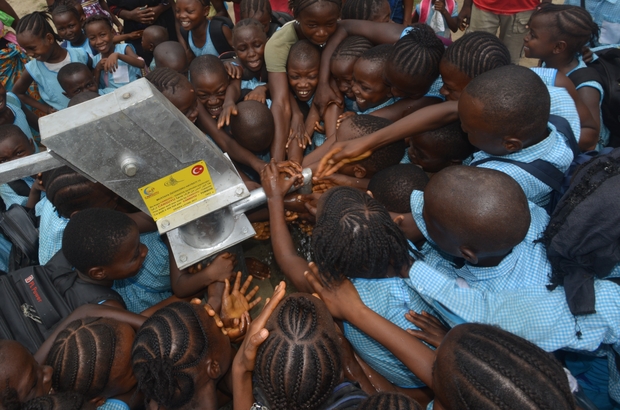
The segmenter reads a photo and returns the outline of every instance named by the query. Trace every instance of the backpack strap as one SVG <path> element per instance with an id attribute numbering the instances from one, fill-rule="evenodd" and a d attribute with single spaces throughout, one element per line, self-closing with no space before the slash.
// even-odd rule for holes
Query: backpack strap
<path id="1" fill-rule="evenodd" d="M 36 221 L 30 213 L 24 207 L 14 204 L 5 212 L 0 217 L 0 228 L 13 244 L 17 247 L 32 261 L 38 261 L 39 235 Z"/>
<path id="2" fill-rule="evenodd" d="M 599 82 L 597 83 L 602 84 L 602 80 L 600 75 L 597 70 L 591 67 L 586 67 L 574 71 L 568 76 L 576 87 L 580 85 L 585 82 L 592 81 Z"/>
<path id="3" fill-rule="evenodd" d="M 281 27 L 288 22 L 293 20 L 293 18 L 289 13 L 277 11 L 272 11 L 271 16 L 272 14 L 272 18 L 270 22 L 278 24 L 279 27 Z"/>
<path id="4" fill-rule="evenodd" d="M 564 135 L 571 150 L 572 150 L 574 157 L 577 157 L 581 152 L 578 145 L 576 138 L 572 129 L 568 121 L 563 117 L 554 114 L 550 114 L 548 121 L 555 126 L 556 130 Z"/>
<path id="5" fill-rule="evenodd" d="M 27 197 L 29 196 L 31 188 L 28 185 L 24 180 L 20 179 L 16 180 L 8 183 L 8 185 L 14 192 L 20 196 Z"/>
<path id="6" fill-rule="evenodd" d="M 555 166 L 548 162 L 540 159 L 527 163 L 500 157 L 490 157 L 471 163 L 470 166 L 477 166 L 487 162 L 494 161 L 502 162 L 512 164 L 522 169 L 552 188 L 554 190 L 560 192 L 562 188 L 562 184 L 564 179 L 564 173 L 558 170 Z"/>
<path id="7" fill-rule="evenodd" d="M 232 20 L 226 17 L 220 16 L 214 16 L 211 20 L 209 27 L 209 35 L 212 42 L 218 54 L 222 54 L 229 51 L 233 51 L 232 47 L 231 47 L 223 33 L 223 26 L 225 25 L 231 29 L 234 27 Z"/>

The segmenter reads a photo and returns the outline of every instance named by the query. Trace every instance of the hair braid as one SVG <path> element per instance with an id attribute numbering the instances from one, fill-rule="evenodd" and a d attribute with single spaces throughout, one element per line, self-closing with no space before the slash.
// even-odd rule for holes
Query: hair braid
<path id="1" fill-rule="evenodd" d="M 47 34 L 51 34 L 56 41 L 61 42 L 62 40 L 53 29 L 50 23 L 51 17 L 49 13 L 40 11 L 35 11 L 35 12 L 28 14 L 20 19 L 15 29 L 17 35 L 26 32 L 30 32 L 34 35 L 40 38 L 45 38 Z"/>
<path id="2" fill-rule="evenodd" d="M 443 59 L 453 65 L 461 72 L 465 74 L 472 79 L 481 74 L 496 68 L 510 64 L 510 54 L 507 48 L 501 40 L 495 35 L 484 32 L 473 32 L 464 35 L 449 46 L 446 50 Z"/>
<path id="3" fill-rule="evenodd" d="M 369 20 L 379 11 L 385 0 L 347 0 L 342 7 L 341 15 L 341 19 Z"/>
<path id="4" fill-rule="evenodd" d="M 444 52 L 444 47 L 442 42 L 438 39 L 433 30 L 427 24 L 414 24 L 409 32 L 395 43 L 394 48 L 387 62 L 392 68 L 410 76 L 423 76 L 429 79 L 429 85 L 439 77 L 439 64 Z"/>
<path id="5" fill-rule="evenodd" d="M 362 36 L 348 36 L 337 46 L 332 55 L 331 60 L 344 60 L 357 59 L 367 50 L 373 47 L 373 44 L 366 38 Z"/>
<path id="6" fill-rule="evenodd" d="M 552 27 L 556 32 L 559 39 L 566 41 L 568 53 L 580 53 L 582 49 L 585 45 L 589 45 L 594 46 L 598 41 L 600 30 L 598 26 L 593 20 L 589 12 L 584 8 L 576 6 L 543 3 L 540 8 L 534 12 L 531 18 L 546 15 L 552 20 Z"/>
<path id="7" fill-rule="evenodd" d="M 258 12 L 265 12 L 271 15 L 272 9 L 269 0 L 242 0 L 240 4 L 240 15 L 242 20 L 248 18 Z"/>
<path id="8" fill-rule="evenodd" d="M 146 79 L 154 85 L 160 92 L 164 93 L 169 91 L 174 94 L 179 83 L 181 81 L 182 75 L 175 71 L 167 67 L 159 67 L 147 74 Z"/>
<path id="9" fill-rule="evenodd" d="M 362 402 L 357 410 L 422 410 L 422 409 L 418 402 L 411 398 L 401 393 L 378 393 L 371 396 Z"/>
<path id="10" fill-rule="evenodd" d="M 342 8 L 342 4 L 341 0 L 289 0 L 288 5 L 289 9 L 293 12 L 293 17 L 298 18 L 300 13 L 305 9 L 317 3 L 322 2 L 328 2 L 332 3 L 336 5 L 338 9 L 338 13 L 339 15 Z"/>

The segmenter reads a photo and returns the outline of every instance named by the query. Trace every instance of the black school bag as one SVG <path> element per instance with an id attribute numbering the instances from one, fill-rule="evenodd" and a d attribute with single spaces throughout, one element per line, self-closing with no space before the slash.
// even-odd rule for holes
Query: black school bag
<path id="1" fill-rule="evenodd" d="M 601 106 L 602 117 L 604 125 L 610 130 L 610 137 L 609 146 L 614 147 L 620 147 L 620 49 L 612 47 L 595 52 L 599 59 L 586 64 L 589 66 L 575 71 L 568 76 L 576 87 L 585 82 L 590 81 L 595 81 L 602 85 L 604 94 Z"/>
<path id="2" fill-rule="evenodd" d="M 209 30 L 209 37 L 219 55 L 232 51 L 234 51 L 226 39 L 223 33 L 223 26 L 226 25 L 232 30 L 234 25 L 231 19 L 223 16 L 214 16 L 211 20 L 208 30 Z M 180 32 L 182 36 L 189 48 L 189 32 L 181 28 Z"/>
<path id="3" fill-rule="evenodd" d="M 26 208 L 14 203 L 9 209 L 0 214 L 0 230 L 9 241 L 13 244 L 9 256 L 8 271 L 11 272 L 29 266 L 38 265 L 39 234 L 38 227 L 38 219 L 34 214 L 34 210 Z"/>

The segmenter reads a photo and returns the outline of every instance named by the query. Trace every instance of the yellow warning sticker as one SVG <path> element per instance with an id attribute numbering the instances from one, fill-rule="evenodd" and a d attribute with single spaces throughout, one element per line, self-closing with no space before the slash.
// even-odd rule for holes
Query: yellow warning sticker
<path id="1" fill-rule="evenodd" d="M 138 189 L 140 194 L 155 221 L 215 194 L 215 189 L 207 167 L 205 161 L 200 161 L 192 165 L 144 186 Z"/>

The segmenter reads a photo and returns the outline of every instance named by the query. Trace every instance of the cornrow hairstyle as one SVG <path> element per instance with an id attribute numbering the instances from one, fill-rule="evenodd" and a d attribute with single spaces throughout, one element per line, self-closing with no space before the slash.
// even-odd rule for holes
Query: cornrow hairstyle
<path id="1" fill-rule="evenodd" d="M 318 67 L 319 63 L 320 65 L 321 53 L 319 47 L 307 40 L 300 40 L 295 43 L 290 49 L 287 61 L 287 66 L 293 61 L 296 63 L 316 63 Z"/>
<path id="2" fill-rule="evenodd" d="M 375 174 L 369 181 L 368 190 L 372 192 L 374 198 L 383 205 L 384 205 L 389 212 L 402 213 L 411 213 L 410 199 L 411 193 L 415 190 L 423 191 L 429 180 L 428 175 L 419 167 L 413 164 L 397 164 L 380 171 Z"/>
<path id="3" fill-rule="evenodd" d="M 71 322 L 57 337 L 49 352 L 45 363 L 53 368 L 52 385 L 56 392 L 73 391 L 84 395 L 88 401 L 101 395 L 108 384 L 116 352 L 117 341 L 117 323 L 111 320 L 99 318 L 87 318 Z"/>
<path id="4" fill-rule="evenodd" d="M 186 302 L 176 302 L 159 310 L 146 320 L 137 333 L 132 350 L 133 371 L 138 383 L 138 390 L 145 395 L 145 403 L 152 400 L 170 410 L 178 409 L 191 401 L 195 393 L 194 376 L 194 370 L 203 360 L 209 352 L 210 343 L 209 336 L 197 312 L 198 307 Z"/>
<path id="5" fill-rule="evenodd" d="M 332 3 L 336 5 L 338 10 L 337 12 L 339 16 L 342 8 L 342 4 L 341 0 L 289 0 L 288 5 L 289 9 L 293 12 L 293 16 L 296 20 L 302 11 L 307 8 L 317 3 L 322 2 L 328 2 Z"/>
<path id="6" fill-rule="evenodd" d="M 53 15 L 53 11 L 58 7 L 62 5 L 63 6 L 71 7 L 75 8 L 78 12 L 79 13 L 78 6 L 82 7 L 81 6 L 80 3 L 76 0 L 55 0 L 52 5 L 51 4 L 48 8 L 48 12 L 52 13 Z"/>
<path id="7" fill-rule="evenodd" d="M 180 73 L 170 68 L 166 67 L 157 67 L 156 69 L 147 74 L 146 79 L 161 92 L 165 94 L 166 93 L 175 94 L 177 88 L 182 81 L 183 77 Z"/>
<path id="8" fill-rule="evenodd" d="M 341 19 L 370 20 L 372 19 L 370 18 L 379 12 L 385 0 L 347 0 L 342 7 L 341 15 Z"/>
<path id="9" fill-rule="evenodd" d="M 11 124 L 0 125 L 0 143 L 10 138 L 18 138 L 22 142 L 28 142 L 28 138 L 22 130 L 17 125 Z"/>
<path id="10" fill-rule="evenodd" d="M 67 166 L 63 166 L 43 174 L 43 179 L 47 198 L 55 207 L 59 215 L 66 218 L 70 217 L 72 213 L 91 207 L 91 197 L 95 190 L 95 184 L 78 172 Z"/>
<path id="11" fill-rule="evenodd" d="M 72 14 L 80 21 L 80 16 L 79 12 L 75 6 L 70 4 L 60 4 L 56 6 L 54 6 L 50 9 L 52 17 L 60 15 L 67 13 L 71 13 Z"/>
<path id="12" fill-rule="evenodd" d="M 423 76 L 429 79 L 429 88 L 431 83 L 436 80 L 439 75 L 439 64 L 444 52 L 444 45 L 438 38 L 432 28 L 425 24 L 413 24 L 409 32 L 395 43 L 394 48 L 389 58 L 388 63 L 394 69 L 405 74 L 412 76 Z"/>
<path id="13" fill-rule="evenodd" d="M 580 53 L 584 45 L 589 45 L 593 47 L 597 44 L 600 32 L 599 26 L 593 20 L 589 12 L 584 8 L 576 6 L 553 4 L 546 4 L 542 3 L 540 9 L 535 10 L 530 19 L 540 16 L 547 16 L 551 21 L 549 26 L 556 32 L 556 39 L 565 41 L 567 44 L 567 53 L 572 54 Z"/>
<path id="14" fill-rule="evenodd" d="M 235 25 L 232 31 L 234 40 L 235 35 L 241 28 L 246 27 L 253 27 L 257 29 L 260 33 L 263 33 L 261 35 L 266 42 L 266 38 L 267 38 L 262 25 L 259 21 L 253 18 L 246 18 L 242 20 L 241 20 L 237 23 Z"/>
<path id="15" fill-rule="evenodd" d="M 271 15 L 272 9 L 269 0 L 242 0 L 240 4 L 240 15 L 241 19 L 246 19 L 254 15 L 258 12 L 264 12 Z"/>
<path id="16" fill-rule="evenodd" d="M 254 375 L 257 388 L 264 393 L 269 408 L 278 409 L 313 410 L 320 408 L 340 382 L 342 371 L 341 353 L 338 338 L 334 330 L 335 325 L 326 308 L 320 306 L 321 301 L 310 295 L 302 294 L 294 294 L 282 301 L 270 318 L 266 326 L 269 331 L 269 337 L 258 347 Z"/>
<path id="17" fill-rule="evenodd" d="M 502 409 L 521 410 L 532 410 L 547 409 L 562 410 L 575 409 L 575 404 L 569 386 L 567 377 L 561 365 L 548 353 L 526 340 L 496 327 L 479 324 L 463 324 L 456 327 L 449 333 L 438 351 L 435 366 L 435 374 L 450 375 L 436 379 L 441 381 L 440 395 L 437 397 L 446 408 L 455 409 L 496 410 Z"/>
<path id="18" fill-rule="evenodd" d="M 337 46 L 332 55 L 331 60 L 343 60 L 358 59 L 364 52 L 373 47 L 373 44 L 366 38 L 362 36 L 348 36 Z"/>
<path id="19" fill-rule="evenodd" d="M 18 35 L 24 32 L 30 32 L 34 35 L 40 38 L 45 38 L 47 34 L 51 34 L 57 42 L 61 42 L 62 40 L 50 25 L 51 17 L 47 12 L 37 11 L 24 16 L 20 19 L 15 29 L 17 35 Z"/>
<path id="20" fill-rule="evenodd" d="M 83 26 L 84 31 L 88 25 L 94 22 L 101 21 L 105 22 L 110 28 L 111 29 L 113 29 L 113 24 L 110 17 L 109 17 L 105 15 L 97 14 L 89 17 L 84 21 Z"/>
<path id="21" fill-rule="evenodd" d="M 443 60 L 453 65 L 461 72 L 465 74 L 472 79 L 483 73 L 499 67 L 505 66 L 510 64 L 510 54 L 507 48 L 504 44 L 496 35 L 480 31 L 468 33 L 451 44 L 445 51 Z"/>
<path id="22" fill-rule="evenodd" d="M 403 394 L 397 393 L 387 393 L 383 392 L 372 395 L 362 402 L 358 408 L 358 410 L 422 410 L 422 408 L 418 402 L 411 398 Z"/>
<path id="23" fill-rule="evenodd" d="M 132 229 L 137 229 L 135 222 L 124 213 L 109 209 L 101 208 L 91 208 L 78 212 L 72 216 L 63 233 L 62 242 L 62 251 L 67 260 L 79 271 L 86 274 L 90 268 L 98 266 L 107 266 L 112 264 Z"/>
<path id="24" fill-rule="evenodd" d="M 193 59 L 189 67 L 190 80 L 197 77 L 201 75 L 224 75 L 228 79 L 228 75 L 222 61 L 216 56 L 212 55 L 203 55 Z"/>
<path id="25" fill-rule="evenodd" d="M 373 47 L 363 52 L 363 53 L 360 57 L 360 59 L 366 60 L 377 63 L 385 64 L 394 48 L 394 45 L 390 44 L 382 44 Z"/>
<path id="26" fill-rule="evenodd" d="M 412 261 L 409 255 L 413 250 L 402 232 L 392 220 L 389 213 L 379 202 L 357 189 L 349 187 L 335 187 L 323 194 L 321 211 L 312 235 L 312 247 L 316 263 L 326 283 L 339 282 L 346 277 L 361 278 L 385 278 L 390 265 L 398 272 Z"/>
<path id="27" fill-rule="evenodd" d="M 21 406 L 21 410 L 80 410 L 84 407 L 90 405 L 83 395 L 76 392 L 69 391 L 61 393 L 38 397 L 25 403 L 25 404 Z"/>
<path id="28" fill-rule="evenodd" d="M 7 410 L 21 410 L 21 404 L 17 390 L 11 387 L 7 378 L 5 387 L 0 393 L 0 409 Z"/>

